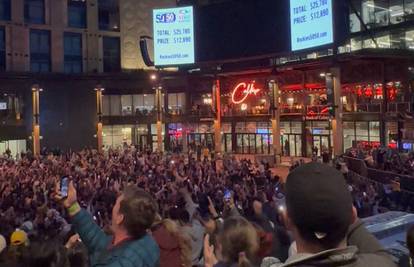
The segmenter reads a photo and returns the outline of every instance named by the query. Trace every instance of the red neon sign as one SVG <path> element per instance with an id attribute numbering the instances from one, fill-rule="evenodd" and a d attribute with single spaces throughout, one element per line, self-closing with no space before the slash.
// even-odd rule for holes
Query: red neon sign
<path id="1" fill-rule="evenodd" d="M 248 97 L 250 95 L 254 95 L 256 96 L 261 90 L 262 89 L 255 88 L 255 81 L 248 83 L 243 82 L 238 84 L 234 89 L 232 93 L 232 102 L 235 104 L 240 104 L 244 102 Z"/>

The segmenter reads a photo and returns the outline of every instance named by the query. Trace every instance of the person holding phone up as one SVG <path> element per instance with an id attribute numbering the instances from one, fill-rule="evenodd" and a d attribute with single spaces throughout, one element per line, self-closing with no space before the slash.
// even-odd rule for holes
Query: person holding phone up
<path id="1" fill-rule="evenodd" d="M 157 205 L 149 194 L 135 186 L 130 186 L 126 187 L 117 199 L 112 211 L 112 222 L 111 229 L 113 233 L 112 236 L 105 234 L 101 228 L 95 223 L 91 215 L 81 208 L 77 200 L 77 193 L 72 180 L 68 184 L 67 194 L 63 192 L 60 183 L 56 186 L 56 199 L 62 202 L 63 206 L 67 209 L 75 231 L 79 234 L 80 238 L 87 248 L 90 258 L 90 266 L 111 267 L 154 267 L 159 265 L 159 249 L 156 243 L 153 239 L 147 232 L 154 222 L 157 211 Z"/>

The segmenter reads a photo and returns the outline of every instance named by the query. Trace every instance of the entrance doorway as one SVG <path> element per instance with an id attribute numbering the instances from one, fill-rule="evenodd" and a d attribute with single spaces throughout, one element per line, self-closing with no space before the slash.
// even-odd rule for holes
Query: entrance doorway
<path id="1" fill-rule="evenodd" d="M 270 134 L 249 134 L 245 133 L 247 134 L 236 134 L 237 145 L 236 152 L 238 154 L 270 154 L 272 142 L 272 135 Z"/>
<path id="2" fill-rule="evenodd" d="M 195 150 L 195 146 L 199 144 L 200 144 L 203 146 L 207 146 L 211 152 L 214 148 L 214 134 L 210 133 L 191 133 L 187 135 L 188 146 Z"/>
<path id="3" fill-rule="evenodd" d="M 301 157 L 302 155 L 302 134 L 286 134 L 281 136 L 281 138 L 282 152 L 284 156 L 293 157 Z"/>
<path id="4" fill-rule="evenodd" d="M 330 137 L 329 135 L 314 135 L 313 138 L 313 142 L 312 147 L 316 147 L 318 150 L 318 156 L 321 156 L 322 152 L 322 151 L 327 150 L 329 151 L 331 146 L 331 142 Z M 310 151 L 310 154 L 312 154 L 312 151 Z"/>

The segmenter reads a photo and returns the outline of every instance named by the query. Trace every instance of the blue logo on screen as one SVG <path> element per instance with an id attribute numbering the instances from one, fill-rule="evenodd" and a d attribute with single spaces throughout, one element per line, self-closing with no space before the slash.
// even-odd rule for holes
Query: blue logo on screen
<path id="1" fill-rule="evenodd" d="M 158 14 L 156 16 L 156 22 L 159 23 L 174 23 L 176 20 L 176 15 L 172 12 L 168 13 Z"/>

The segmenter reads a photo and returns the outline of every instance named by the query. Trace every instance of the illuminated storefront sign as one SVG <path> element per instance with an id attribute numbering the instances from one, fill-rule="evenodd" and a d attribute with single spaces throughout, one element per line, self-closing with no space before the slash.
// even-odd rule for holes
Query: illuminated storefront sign
<path id="1" fill-rule="evenodd" d="M 240 104 L 244 102 L 251 94 L 255 96 L 263 89 L 259 89 L 255 87 L 255 81 L 248 83 L 244 82 L 237 84 L 233 90 L 232 95 L 232 102 L 235 104 Z"/>

